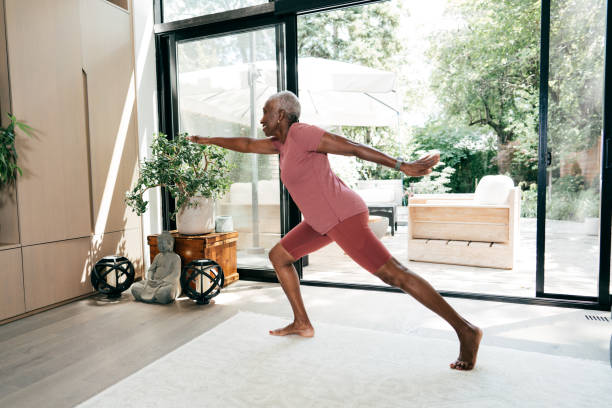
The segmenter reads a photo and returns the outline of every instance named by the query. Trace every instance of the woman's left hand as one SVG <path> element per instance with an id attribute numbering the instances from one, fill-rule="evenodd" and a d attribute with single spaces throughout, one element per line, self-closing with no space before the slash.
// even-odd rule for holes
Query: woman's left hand
<path id="1" fill-rule="evenodd" d="M 436 151 L 433 151 L 415 161 L 411 162 L 403 163 L 400 168 L 400 172 L 401 171 L 408 176 L 415 177 L 423 176 L 431 173 L 433 167 L 439 162 L 440 158 L 440 153 Z"/>

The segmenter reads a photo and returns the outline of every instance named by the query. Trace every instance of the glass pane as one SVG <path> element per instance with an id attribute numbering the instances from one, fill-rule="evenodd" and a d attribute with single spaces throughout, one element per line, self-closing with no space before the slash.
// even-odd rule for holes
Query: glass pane
<path id="1" fill-rule="evenodd" d="M 479 0 L 438 0 L 420 2 L 392 1 L 320 13 L 298 16 L 299 82 L 300 98 L 306 104 L 302 121 L 321 126 L 394 156 L 415 159 L 425 151 L 439 149 L 443 163 L 430 178 L 409 178 L 389 169 L 350 157 L 329 155 L 332 169 L 351 187 L 358 191 L 370 209 L 372 228 L 395 258 L 431 282 L 435 289 L 519 296 L 534 296 L 536 251 L 535 190 L 529 190 L 537 181 L 537 109 L 540 6 L 532 1 L 498 2 Z M 516 188 L 495 196 L 501 219 L 464 218 L 455 210 L 456 218 L 441 222 L 430 220 L 422 224 L 429 238 L 415 232 L 416 221 L 408 219 L 411 210 L 421 204 L 425 194 L 435 194 L 429 209 L 450 202 L 449 208 L 479 204 L 474 195 L 478 183 L 485 175 L 508 175 Z M 304 270 L 304 279 L 380 284 L 379 280 L 361 269 L 333 243 L 309 256 L 309 265 Z M 519 185 L 530 200 L 521 214 Z M 477 230 L 483 224 L 497 235 L 491 236 Z M 319 78 L 317 83 L 309 83 L 309 77 Z"/>
<path id="2" fill-rule="evenodd" d="M 164 22 L 168 22 L 186 19 L 199 16 L 237 9 L 265 3 L 269 0 L 163 0 L 163 16 Z"/>
<path id="3" fill-rule="evenodd" d="M 606 6 L 603 0 L 551 1 L 551 8 L 549 107 L 548 148 L 552 163 L 547 167 L 546 216 L 545 292 L 590 296 L 597 296 L 599 251 L 600 166 L 603 96 L 603 73 Z"/>
<path id="4" fill-rule="evenodd" d="M 179 114 L 181 131 L 203 136 L 218 137 L 265 137 L 259 124 L 263 106 L 267 98 L 277 91 L 280 75 L 276 61 L 276 27 L 179 43 L 177 49 Z M 272 268 L 266 252 L 280 239 L 280 193 L 278 155 L 244 154 L 228 150 L 230 161 L 236 165 L 232 173 L 233 184 L 228 194 L 216 203 L 216 215 L 231 215 L 234 227 L 238 234 L 238 268 L 254 267 Z"/>
<path id="5" fill-rule="evenodd" d="M 298 16 L 298 67 L 299 93 L 302 111 L 300 122 L 318 126 L 357 142 L 367 144 L 395 157 L 405 154 L 399 130 L 401 103 L 398 93 L 400 67 L 391 60 L 398 38 L 393 38 L 393 45 L 378 55 L 373 55 L 367 50 L 381 46 L 385 33 L 394 33 L 397 21 L 396 4 L 382 3 L 327 12 Z M 400 259 L 406 252 L 406 217 L 402 205 L 404 191 L 402 173 L 353 157 L 329 154 L 328 158 L 332 169 L 346 184 L 366 199 L 370 214 L 370 227 L 387 247 Z M 307 256 L 308 262 L 303 271 L 303 279 L 355 283 L 383 284 L 378 279 L 355 264 L 335 242 Z"/>

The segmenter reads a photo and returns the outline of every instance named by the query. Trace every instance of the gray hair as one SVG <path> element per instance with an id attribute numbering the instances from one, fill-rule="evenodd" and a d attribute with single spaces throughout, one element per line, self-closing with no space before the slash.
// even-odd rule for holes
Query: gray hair
<path id="1" fill-rule="evenodd" d="M 284 110 L 288 117 L 290 125 L 291 124 L 299 121 L 299 119 L 301 112 L 301 108 L 299 100 L 297 96 L 293 92 L 289 91 L 281 91 L 269 97 L 268 100 L 278 100 L 278 108 Z"/>

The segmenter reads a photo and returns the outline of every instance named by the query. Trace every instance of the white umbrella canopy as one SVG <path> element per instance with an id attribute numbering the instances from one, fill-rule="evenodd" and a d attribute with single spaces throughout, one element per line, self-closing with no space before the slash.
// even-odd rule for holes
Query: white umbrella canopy
<path id="1" fill-rule="evenodd" d="M 338 61 L 310 57 L 299 59 L 299 93 L 302 110 L 300 121 L 323 127 L 343 125 L 348 126 L 398 126 L 399 105 L 396 89 L 396 75 L 390 72 Z M 257 124 L 261 115 L 261 110 L 268 97 L 277 91 L 277 67 L 275 61 L 262 61 L 251 64 L 246 63 L 223 67 L 217 67 L 179 74 L 179 108 L 181 112 L 206 116 L 224 121 L 250 126 L 250 71 L 255 79 L 253 90 L 255 94 L 255 112 Z"/>

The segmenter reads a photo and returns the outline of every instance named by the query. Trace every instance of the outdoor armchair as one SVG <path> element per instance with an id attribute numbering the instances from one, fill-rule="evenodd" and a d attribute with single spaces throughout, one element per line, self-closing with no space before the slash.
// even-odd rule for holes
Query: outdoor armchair
<path id="1" fill-rule="evenodd" d="M 409 260 L 497 268 L 510 269 L 514 267 L 515 250 L 518 242 L 520 207 L 520 188 L 516 187 L 508 176 L 485 176 L 480 182 L 474 194 L 417 194 L 410 198 L 408 209 L 409 216 L 408 253 Z"/>
<path id="2" fill-rule="evenodd" d="M 371 216 L 381 216 L 388 219 L 388 225 L 391 226 L 392 237 L 397 229 L 397 207 L 402 205 L 403 191 L 402 179 L 391 179 L 389 180 L 358 180 L 355 191 L 362 197 L 368 207 Z"/>

